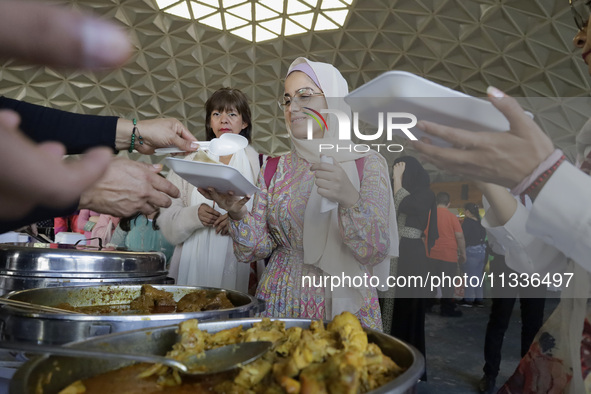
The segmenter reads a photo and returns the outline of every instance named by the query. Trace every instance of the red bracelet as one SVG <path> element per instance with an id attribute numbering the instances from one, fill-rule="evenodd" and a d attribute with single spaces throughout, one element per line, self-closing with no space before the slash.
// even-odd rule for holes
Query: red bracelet
<path id="1" fill-rule="evenodd" d="M 524 192 L 519 195 L 522 197 L 529 194 L 534 190 L 541 184 L 544 182 L 553 174 L 566 158 L 563 154 L 552 166 L 545 171 L 533 182 L 528 186 Z"/>

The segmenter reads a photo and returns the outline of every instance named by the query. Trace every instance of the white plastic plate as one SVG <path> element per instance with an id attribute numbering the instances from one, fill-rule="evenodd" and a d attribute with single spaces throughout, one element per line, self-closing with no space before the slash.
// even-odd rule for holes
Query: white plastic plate
<path id="1" fill-rule="evenodd" d="M 170 157 L 165 159 L 168 166 L 181 177 L 194 186 L 204 188 L 212 187 L 222 194 L 231 191 L 240 196 L 255 194 L 259 189 L 249 181 L 237 170 L 230 166 L 222 164 L 207 163 L 187 160 Z"/>
<path id="2" fill-rule="evenodd" d="M 473 97 L 438 84 L 408 72 L 400 71 L 388 71 L 351 92 L 345 97 L 345 101 L 350 105 L 352 111 L 359 113 L 359 119 L 373 126 L 378 126 L 379 113 L 397 112 L 410 113 L 416 116 L 417 120 L 425 120 L 448 126 L 474 131 L 496 131 L 500 132 L 509 130 L 509 122 L 488 100 Z M 449 146 L 447 142 L 427 135 L 417 128 L 408 129 L 418 138 L 425 136 L 431 139 L 432 143 L 443 146 Z M 400 130 L 395 135 L 405 136 Z"/>

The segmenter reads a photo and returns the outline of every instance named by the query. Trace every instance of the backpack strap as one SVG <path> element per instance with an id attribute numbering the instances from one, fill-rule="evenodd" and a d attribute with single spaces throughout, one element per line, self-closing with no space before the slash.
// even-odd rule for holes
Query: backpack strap
<path id="1" fill-rule="evenodd" d="M 264 173 L 264 178 L 266 187 L 268 187 L 277 169 L 278 164 L 280 157 L 280 156 L 276 157 L 268 157 Z"/>
<path id="2" fill-rule="evenodd" d="M 274 175 L 277 169 L 278 163 L 280 157 L 267 157 L 267 163 L 265 168 L 264 175 L 265 184 L 268 188 L 270 182 Z M 360 158 L 355 160 L 356 165 L 360 183 L 363 177 L 363 171 L 364 167 L 365 157 Z"/>
<path id="3" fill-rule="evenodd" d="M 363 156 L 358 159 L 355 160 L 356 165 L 358 173 L 360 184 L 363 178 L 363 173 L 365 158 L 365 156 Z"/>

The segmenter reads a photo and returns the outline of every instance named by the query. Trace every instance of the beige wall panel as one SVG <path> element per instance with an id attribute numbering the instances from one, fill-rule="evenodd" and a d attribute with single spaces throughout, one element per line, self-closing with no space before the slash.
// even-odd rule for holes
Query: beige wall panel
<path id="1" fill-rule="evenodd" d="M 152 0 L 72 0 L 59 2 L 117 20 L 129 30 L 136 50 L 128 64 L 121 69 L 96 73 L 41 68 L 18 64 L 11 60 L 0 62 L 0 94 L 11 97 L 75 112 L 143 118 L 166 116 L 179 118 L 199 138 L 204 138 L 203 103 L 213 91 L 223 86 L 231 86 L 243 90 L 252 101 L 255 147 L 264 153 L 281 154 L 289 149 L 282 113 L 275 102 L 282 92 L 282 80 L 289 64 L 296 56 L 307 56 L 314 60 L 331 62 L 341 70 L 353 89 L 386 71 L 396 69 L 412 72 L 454 89 L 482 97 L 488 85 L 494 85 L 515 96 L 531 98 L 550 97 L 552 105 L 535 115 L 557 144 L 573 158 L 575 134 L 585 120 L 589 106 L 572 104 L 572 98 L 588 97 L 589 83 L 586 67 L 570 43 L 575 31 L 567 0 L 436 0 L 355 0 L 343 30 L 308 33 L 255 44 L 227 33 L 159 11 Z M 458 180 L 427 165 L 433 181 Z M 142 158 L 157 161 L 162 157 Z M 387 155 L 390 163 L 396 155 Z"/>

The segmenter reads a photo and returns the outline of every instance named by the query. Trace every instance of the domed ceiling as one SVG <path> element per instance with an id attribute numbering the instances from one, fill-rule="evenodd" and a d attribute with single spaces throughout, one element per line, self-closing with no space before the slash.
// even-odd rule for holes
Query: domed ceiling
<path id="1" fill-rule="evenodd" d="M 588 97 L 590 77 L 577 49 L 573 48 L 572 39 L 576 29 L 566 0 L 472 0 L 336 0 L 338 10 L 348 12 L 338 20 L 344 27 L 333 26 L 327 30 L 314 29 L 313 21 L 302 33 L 288 36 L 287 21 L 298 20 L 286 14 L 288 6 L 276 1 L 275 14 L 250 25 L 251 34 L 236 35 L 238 25 L 224 22 L 215 27 L 199 21 L 200 15 L 188 13 L 189 19 L 171 14 L 154 0 L 72 0 L 58 2 L 116 20 L 128 28 L 137 52 L 122 69 L 99 73 L 58 70 L 25 65 L 10 60 L 0 64 L 0 95 L 75 112 L 110 115 L 132 118 L 174 117 L 183 121 L 198 138 L 205 138 L 203 105 L 208 96 L 219 87 L 230 86 L 243 90 L 251 100 L 253 114 L 255 147 L 264 153 L 279 154 L 289 150 L 282 113 L 276 103 L 288 65 L 298 56 L 331 63 L 339 68 L 353 90 L 388 70 L 408 71 L 448 87 L 482 98 L 488 85 L 493 85 L 521 99 L 525 107 L 533 112 L 536 120 L 570 158 L 574 158 L 574 137 L 587 118 L 590 103 Z M 335 0 L 302 1 L 306 12 L 332 20 L 322 8 L 324 2 L 335 4 Z M 275 17 L 278 30 L 268 23 L 266 29 L 280 36 L 256 40 L 256 29 Z M 456 180 L 453 176 L 428 166 L 433 181 Z M 138 160 L 159 161 L 163 157 L 133 155 Z M 236 5 L 251 5 L 254 11 L 258 2 L 235 0 Z M 223 0 L 219 0 L 216 12 L 227 12 Z M 186 1 L 168 0 L 168 8 Z M 413 153 L 408 147 L 405 153 Z"/>

